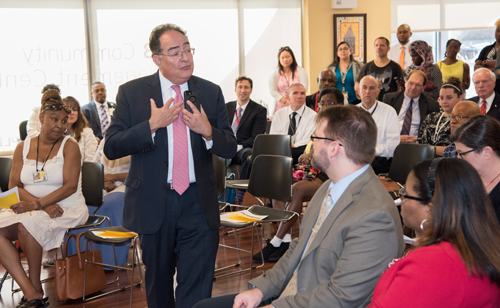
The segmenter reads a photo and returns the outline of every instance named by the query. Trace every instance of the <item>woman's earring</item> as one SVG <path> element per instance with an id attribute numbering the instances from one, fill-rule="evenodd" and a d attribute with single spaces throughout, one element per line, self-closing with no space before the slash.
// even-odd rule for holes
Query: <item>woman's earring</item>
<path id="1" fill-rule="evenodd" d="M 66 126 L 65 133 L 68 131 L 68 128 Z"/>
<path id="2" fill-rule="evenodd" d="M 421 222 L 420 227 L 422 231 L 424 228 L 424 224 L 427 220 L 428 219 L 425 219 Z"/>

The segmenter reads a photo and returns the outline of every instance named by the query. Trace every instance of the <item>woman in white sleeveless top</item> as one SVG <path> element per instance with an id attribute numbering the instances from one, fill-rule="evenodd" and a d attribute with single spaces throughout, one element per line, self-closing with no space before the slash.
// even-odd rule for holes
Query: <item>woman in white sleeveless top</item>
<path id="1" fill-rule="evenodd" d="M 88 211 L 81 190 L 81 156 L 78 144 L 69 136 L 63 137 L 66 129 L 69 110 L 62 102 L 59 92 L 55 90 L 49 90 L 43 95 L 40 115 L 41 131 L 39 135 L 21 142 L 15 149 L 9 183 L 10 188 L 17 186 L 19 191 L 20 202 L 0 211 L 0 262 L 11 275 L 21 288 L 24 295 L 19 306 L 23 308 L 48 306 L 48 299 L 43 297 L 43 291 L 40 280 L 40 274 L 42 255 L 42 250 L 48 250 L 58 247 L 62 242 L 65 231 L 69 228 L 85 222 L 88 217 Z M 19 254 L 12 243 L 17 240 L 20 242 L 22 248 L 26 255 L 30 270 L 30 277 L 26 275 L 20 261 Z"/>

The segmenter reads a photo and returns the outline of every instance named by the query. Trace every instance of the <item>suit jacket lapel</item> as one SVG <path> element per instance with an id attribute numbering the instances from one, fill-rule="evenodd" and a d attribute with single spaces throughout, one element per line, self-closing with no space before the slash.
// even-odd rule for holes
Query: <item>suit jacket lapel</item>
<path id="1" fill-rule="evenodd" d="M 157 108 L 162 108 L 164 105 L 162 91 L 159 78 L 159 69 L 156 74 L 151 75 L 148 83 L 149 87 L 147 90 L 148 96 L 154 100 Z M 156 130 L 156 135 L 158 136 L 158 140 L 163 140 L 166 149 L 168 149 L 168 144 L 167 133 L 166 128 Z M 150 101 L 146 103 L 150 106 Z"/>
<path id="2" fill-rule="evenodd" d="M 331 210 L 313 241 L 309 245 L 306 254 L 304 254 L 304 258 L 317 248 L 323 240 L 329 231 L 340 214 L 352 203 L 353 199 L 353 195 L 359 193 L 362 188 L 374 174 L 373 170 L 369 168 L 360 175 L 349 185 L 335 204 Z M 319 215 L 320 206 L 315 214 L 316 220 Z M 309 235 L 310 238 L 310 232 Z"/>
<path id="3" fill-rule="evenodd" d="M 206 147 L 204 143 L 202 146 L 202 139 L 200 135 L 190 130 L 191 147 L 192 149 L 193 157 L 196 162 L 197 155 L 199 155 L 200 151 L 195 151 L 195 149 L 201 149 L 199 148 L 205 149 Z M 197 81 L 192 75 L 188 81 L 188 84 L 189 90 L 193 91 L 197 90 L 201 92 L 197 84 Z M 203 102 L 204 102 L 203 97 L 204 96 L 200 95 L 200 106 L 202 106 Z"/>
<path id="4" fill-rule="evenodd" d="M 254 107 L 255 107 L 254 104 L 257 104 L 251 100 L 250 100 L 241 119 L 240 120 L 240 125 L 246 121 L 250 116 L 253 111 Z"/>
<path id="5" fill-rule="evenodd" d="M 404 99 L 404 95 L 403 92 L 400 92 L 397 97 L 395 102 L 394 107 L 398 115 L 399 115 Z"/>

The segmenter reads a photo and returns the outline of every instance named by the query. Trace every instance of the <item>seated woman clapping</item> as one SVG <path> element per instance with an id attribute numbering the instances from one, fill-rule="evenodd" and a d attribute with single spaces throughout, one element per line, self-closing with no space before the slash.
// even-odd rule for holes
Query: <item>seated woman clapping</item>
<path id="1" fill-rule="evenodd" d="M 499 307 L 500 299 L 500 247 L 497 242 L 500 232 L 500 227 L 479 175 L 471 165 L 463 160 L 453 158 L 428 160 L 417 165 L 409 174 L 406 184 L 406 191 L 402 196 L 403 201 L 401 211 L 405 224 L 416 229 L 424 228 L 416 243 L 417 248 L 404 257 L 392 263 L 381 277 L 375 288 L 371 307 Z M 428 216 L 425 220 L 425 211 L 420 211 L 422 207 L 428 207 Z"/>
<path id="2" fill-rule="evenodd" d="M 27 139 L 16 147 L 13 158 L 13 163 L 9 181 L 9 188 L 17 186 L 19 191 L 20 202 L 0 211 L 0 262 L 19 285 L 24 295 L 18 306 L 23 308 L 34 307 L 48 307 L 48 299 L 43 297 L 44 292 L 40 281 L 40 274 L 42 255 L 42 250 L 49 250 L 60 246 L 66 230 L 86 221 L 88 217 L 88 211 L 80 186 L 81 155 L 78 145 L 70 136 L 63 136 L 67 126 L 69 110 L 63 103 L 57 90 L 49 90 L 43 94 L 40 116 L 41 130 L 38 136 Z M 19 254 L 12 242 L 19 240 L 27 259 L 30 269 L 28 278 L 21 264 Z"/>

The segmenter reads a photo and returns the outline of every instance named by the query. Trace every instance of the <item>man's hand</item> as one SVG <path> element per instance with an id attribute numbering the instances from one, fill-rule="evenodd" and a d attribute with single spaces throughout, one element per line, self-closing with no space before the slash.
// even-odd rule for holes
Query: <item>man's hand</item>
<path id="1" fill-rule="evenodd" d="M 258 307 L 260 303 L 261 303 L 263 298 L 263 294 L 258 288 L 254 288 L 254 289 L 247 291 L 244 292 L 237 295 L 234 301 L 233 308 L 254 308 Z"/>
<path id="2" fill-rule="evenodd" d="M 182 108 L 182 101 L 175 104 L 171 107 L 169 107 L 174 98 L 172 98 L 167 101 L 163 107 L 157 108 L 155 101 L 152 99 L 150 99 L 151 107 L 151 116 L 149 120 L 150 127 L 151 133 L 155 132 L 158 128 L 166 127 L 172 123 L 177 119 Z"/>
<path id="3" fill-rule="evenodd" d="M 400 142 L 403 143 L 416 143 L 417 137 L 418 136 L 402 135 L 400 137 Z"/>
<path id="4" fill-rule="evenodd" d="M 201 113 L 192 102 L 188 100 L 187 104 L 191 107 L 192 113 L 185 109 L 182 110 L 183 116 L 182 120 L 189 128 L 191 130 L 201 135 L 208 141 L 212 140 L 212 127 L 209 122 L 205 112 L 204 111 L 203 106 L 200 105 L 201 109 Z"/>
<path id="5" fill-rule="evenodd" d="M 35 202 L 21 201 L 20 202 L 11 206 L 10 209 L 16 213 L 17 214 L 19 214 L 35 210 L 39 209 L 38 208 L 37 204 Z"/>
<path id="6" fill-rule="evenodd" d="M 48 206 L 43 209 L 51 218 L 61 217 L 64 212 L 64 210 L 57 204 L 53 204 Z"/>

